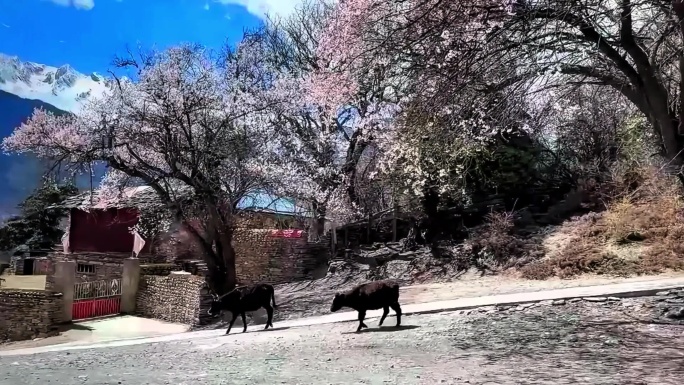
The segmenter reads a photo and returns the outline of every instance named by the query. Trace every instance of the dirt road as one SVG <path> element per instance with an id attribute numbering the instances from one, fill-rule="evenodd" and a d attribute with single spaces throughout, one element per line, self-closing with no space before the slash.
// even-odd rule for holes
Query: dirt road
<path id="1" fill-rule="evenodd" d="M 634 321 L 651 319 L 662 312 L 662 306 L 684 306 L 684 299 L 651 297 L 620 302 L 579 302 L 556 306 L 550 304 L 522 309 L 478 311 L 469 314 L 458 312 L 406 317 L 402 329 L 391 328 L 397 319 L 389 317 L 386 321 L 387 328 L 377 329 L 377 318 L 367 322 L 371 329 L 362 333 L 354 333 L 355 323 L 344 323 L 202 338 L 191 340 L 22 356 L 0 357 L 0 385 L 71 384 L 398 384 L 679 384 L 684 373 L 684 326 Z"/>

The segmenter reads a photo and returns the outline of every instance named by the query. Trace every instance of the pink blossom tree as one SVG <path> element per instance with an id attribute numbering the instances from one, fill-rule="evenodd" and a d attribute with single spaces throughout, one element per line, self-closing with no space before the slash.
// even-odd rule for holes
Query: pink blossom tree
<path id="1" fill-rule="evenodd" d="M 142 222 L 141 226 L 160 231 L 159 222 L 180 222 L 202 248 L 212 275 L 212 285 L 217 292 L 227 290 L 235 284 L 235 253 L 232 245 L 234 216 L 238 203 L 245 197 L 269 186 L 273 180 L 272 170 L 274 149 L 268 109 L 283 100 L 273 98 L 271 79 L 258 52 L 246 44 L 217 57 L 201 46 L 187 45 L 146 56 L 141 61 L 130 58 L 118 61 L 123 67 L 135 70 L 135 82 L 129 78 L 115 78 L 113 88 L 103 97 L 90 102 L 78 116 L 61 117 L 39 110 L 3 142 L 4 150 L 14 152 L 31 152 L 43 157 L 52 157 L 75 168 L 101 161 L 109 167 L 99 191 L 100 199 L 117 199 L 123 187 L 144 184 L 155 190 L 160 205 L 168 215 L 168 221 L 154 209 L 153 224 Z"/>
<path id="2" fill-rule="evenodd" d="M 318 219 L 318 232 L 322 232 L 322 218 L 329 217 L 343 222 L 377 209 L 374 204 L 380 201 L 369 197 L 370 190 L 384 190 L 384 186 L 373 181 L 372 170 L 378 162 L 378 146 L 372 142 L 389 129 L 395 103 L 383 101 L 370 93 L 355 99 L 333 101 L 334 108 L 329 99 L 338 92 L 332 89 L 322 94 L 311 93 L 311 78 L 320 72 L 318 50 L 319 40 L 326 20 L 333 8 L 325 2 L 310 1 L 305 3 L 288 19 L 271 20 L 266 27 L 252 36 L 265 49 L 264 56 L 272 63 L 277 82 L 286 86 L 276 88 L 290 91 L 284 94 L 289 103 L 277 105 L 273 112 L 273 124 L 279 134 L 283 165 L 297 171 L 291 175 L 296 179 L 281 185 L 288 195 L 299 197 L 313 204 L 313 211 Z M 376 81 L 382 81 L 382 76 L 375 76 Z M 373 84 L 369 82 L 369 90 Z"/>
<path id="3" fill-rule="evenodd" d="M 680 48 L 684 38 L 684 4 L 680 1 L 634 0 L 570 2 L 561 0 L 481 0 L 470 2 L 427 0 L 353 0 L 339 2 L 321 47 L 328 54 L 331 71 L 324 72 L 314 89 L 323 90 L 342 79 L 353 80 L 367 61 L 400 60 L 410 84 L 408 88 L 413 100 L 418 95 L 434 107 L 445 105 L 462 86 L 473 86 L 473 79 L 487 79 L 484 89 L 527 88 L 527 97 L 533 100 L 540 88 L 574 87 L 579 84 L 598 85 L 616 90 L 647 118 L 653 133 L 661 139 L 663 159 L 684 179 L 679 171 L 684 161 L 682 84 L 684 56 Z M 478 76 L 488 71 L 494 64 L 508 69 L 494 77 Z M 344 49 L 347 42 L 354 42 L 352 49 Z M 354 90 L 357 85 L 345 83 L 345 87 Z"/>

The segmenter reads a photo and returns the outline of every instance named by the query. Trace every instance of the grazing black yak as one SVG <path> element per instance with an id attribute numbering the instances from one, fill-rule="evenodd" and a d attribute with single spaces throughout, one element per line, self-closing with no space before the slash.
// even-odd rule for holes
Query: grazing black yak
<path id="1" fill-rule="evenodd" d="M 218 317 L 224 311 L 230 311 L 232 314 L 232 319 L 226 332 L 228 335 L 239 314 L 243 323 L 243 334 L 247 329 L 247 324 L 245 316 L 245 312 L 250 312 L 255 311 L 263 307 L 266 309 L 268 318 L 265 329 L 268 329 L 269 326 L 273 327 L 272 321 L 274 308 L 278 308 L 275 302 L 274 289 L 272 285 L 263 283 L 247 286 L 239 287 L 219 297 L 214 294 L 211 306 L 207 313 L 211 316 Z"/>
<path id="2" fill-rule="evenodd" d="M 376 281 L 360 285 L 345 293 L 336 293 L 330 311 L 335 312 L 344 307 L 348 307 L 358 311 L 358 318 L 360 323 L 356 332 L 369 327 L 363 323 L 367 310 L 383 309 L 383 313 L 378 326 L 382 325 L 391 308 L 395 311 L 397 319 L 397 328 L 401 323 L 401 308 L 399 304 L 399 286 L 397 282 L 386 280 L 381 281 Z"/>

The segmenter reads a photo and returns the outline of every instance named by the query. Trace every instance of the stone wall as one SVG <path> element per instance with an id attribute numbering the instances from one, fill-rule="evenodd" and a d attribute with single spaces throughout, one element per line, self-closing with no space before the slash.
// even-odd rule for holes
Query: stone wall
<path id="1" fill-rule="evenodd" d="M 180 266 L 176 264 L 170 263 L 165 263 L 163 264 L 150 264 L 140 265 L 140 275 L 167 276 L 173 271 L 180 271 Z"/>
<path id="2" fill-rule="evenodd" d="M 204 277 L 187 274 L 171 274 L 166 276 L 142 275 L 140 279 L 136 304 L 136 313 L 141 316 L 194 326 L 205 324 L 208 317 L 206 313 L 211 302 L 211 297 L 206 289 Z"/>
<path id="3" fill-rule="evenodd" d="M 238 229 L 234 236 L 234 245 L 236 253 L 236 267 L 239 284 L 248 284 L 258 282 L 264 282 L 275 284 L 299 280 L 314 278 L 314 273 L 318 268 L 327 264 L 329 253 L 329 246 L 327 242 L 313 243 L 307 241 L 307 233 L 302 234 L 302 238 L 287 238 L 271 237 L 271 229 Z"/>
<path id="4" fill-rule="evenodd" d="M 0 289 L 0 341 L 17 341 L 54 336 L 59 334 L 57 326 L 59 322 L 59 316 L 61 309 L 61 294 L 47 291 L 29 290 Z"/>
<path id="5" fill-rule="evenodd" d="M 9 266 L 8 275 L 23 274 L 24 263 L 23 262 L 23 256 L 12 256 L 10 260 Z"/>
<path id="6" fill-rule="evenodd" d="M 54 287 L 54 275 L 56 262 L 61 261 L 72 261 L 77 262 L 76 283 L 88 282 L 121 278 L 123 273 L 123 261 L 131 257 L 131 253 L 71 253 L 67 254 L 59 253 L 54 253 L 47 256 L 50 262 L 47 267 L 46 289 L 51 291 Z M 143 264 L 152 262 L 156 259 L 141 255 L 139 259 Z M 79 264 L 84 266 L 78 267 Z"/>

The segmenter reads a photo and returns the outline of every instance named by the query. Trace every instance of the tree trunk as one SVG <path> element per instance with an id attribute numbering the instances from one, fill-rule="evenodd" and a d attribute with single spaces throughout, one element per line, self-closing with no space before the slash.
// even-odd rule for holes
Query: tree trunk
<path id="1" fill-rule="evenodd" d="M 439 213 L 438 209 L 440 200 L 438 193 L 434 187 L 426 187 L 424 191 L 424 195 L 421 201 L 426 218 L 425 225 L 426 234 L 425 235 L 425 242 L 429 243 L 433 241 L 439 229 Z"/>
<path id="2" fill-rule="evenodd" d="M 323 205 L 314 203 L 312 206 L 313 210 L 314 218 L 311 224 L 311 230 L 309 236 L 309 241 L 316 241 L 320 239 L 324 235 L 325 231 L 325 225 L 326 207 Z"/>
<path id="3" fill-rule="evenodd" d="M 231 228 L 224 228 L 216 227 L 217 235 L 214 241 L 216 245 L 216 257 L 220 260 L 223 267 L 223 272 L 222 282 L 217 284 L 226 292 L 234 289 L 237 282 L 237 275 L 235 267 L 235 248 L 233 248 L 233 238 L 234 230 Z"/>
<path id="4" fill-rule="evenodd" d="M 235 252 L 232 244 L 233 230 L 218 232 L 215 226 L 212 231 L 208 231 L 205 237 L 198 230 L 184 220 L 183 225 L 186 230 L 202 248 L 203 254 L 203 260 L 207 263 L 209 286 L 213 292 L 220 295 L 226 293 L 234 288 L 236 283 Z"/>

